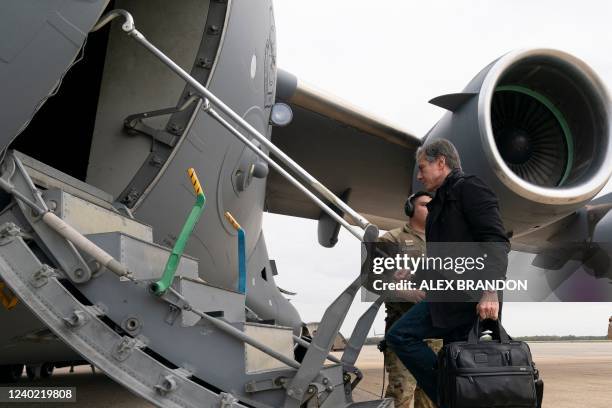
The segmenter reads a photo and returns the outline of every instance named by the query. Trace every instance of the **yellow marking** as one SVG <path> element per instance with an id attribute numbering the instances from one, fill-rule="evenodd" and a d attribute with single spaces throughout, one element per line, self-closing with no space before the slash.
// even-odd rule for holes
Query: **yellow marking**
<path id="1" fill-rule="evenodd" d="M 203 194 L 203 191 L 195 171 L 192 167 L 188 169 L 188 174 L 190 178 L 196 195 Z"/>
<path id="2" fill-rule="evenodd" d="M 240 225 L 231 214 L 231 213 L 227 211 L 224 213 L 225 217 L 236 230 L 240 229 L 241 227 Z"/>
<path id="3" fill-rule="evenodd" d="M 7 293 L 5 293 L 5 283 L 4 282 L 0 282 L 0 298 L 4 307 L 8 310 L 12 309 L 16 306 L 18 302 L 18 298 L 11 292 L 9 288 L 6 288 Z"/>

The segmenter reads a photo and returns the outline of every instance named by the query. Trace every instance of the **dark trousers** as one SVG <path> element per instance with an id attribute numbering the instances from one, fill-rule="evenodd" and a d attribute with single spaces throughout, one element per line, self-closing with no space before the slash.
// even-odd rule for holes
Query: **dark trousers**
<path id="1" fill-rule="evenodd" d="M 455 341 L 466 340 L 472 324 L 462 325 L 455 327 L 442 328 L 433 326 L 430 311 L 429 303 L 423 301 L 415 305 L 396 322 L 387 333 L 385 337 L 386 343 L 396 354 L 405 366 L 415 378 L 418 384 L 435 404 L 437 400 L 437 376 L 436 372 L 437 362 L 437 356 L 423 340 L 429 338 L 442 338 L 445 344 Z"/>

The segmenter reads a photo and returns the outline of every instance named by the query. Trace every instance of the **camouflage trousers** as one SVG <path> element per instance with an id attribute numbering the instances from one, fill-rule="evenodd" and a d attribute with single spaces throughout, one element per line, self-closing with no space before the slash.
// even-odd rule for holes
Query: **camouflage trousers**
<path id="1" fill-rule="evenodd" d="M 416 408 L 437 408 L 436 404 L 431 401 L 421 388 L 417 386 L 416 381 L 397 356 L 391 349 L 387 348 L 384 352 L 385 366 L 385 370 L 388 376 L 388 384 L 385 393 L 385 398 L 394 398 L 395 408 L 409 408 L 413 406 Z M 387 314 L 385 332 L 413 305 L 412 303 L 402 302 L 400 303 L 387 303 L 386 308 Z M 437 354 L 442 347 L 442 339 L 426 339 L 425 341 L 432 350 Z"/>

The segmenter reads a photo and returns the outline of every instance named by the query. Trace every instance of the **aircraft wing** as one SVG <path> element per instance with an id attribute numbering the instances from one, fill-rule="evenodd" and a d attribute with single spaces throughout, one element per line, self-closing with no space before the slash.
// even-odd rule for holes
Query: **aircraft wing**
<path id="1" fill-rule="evenodd" d="M 348 204 L 382 229 L 389 229 L 401 225 L 406 219 L 403 210 L 404 203 L 411 190 L 415 150 L 420 144 L 420 139 L 401 129 L 358 109 L 346 102 L 318 90 L 304 83 L 288 72 L 278 69 L 276 101 L 290 104 L 293 111 L 293 121 L 285 127 L 275 127 L 272 133 L 272 141 L 318 180 L 337 195 L 348 199 Z M 267 183 L 266 209 L 270 212 L 319 220 L 322 212 L 316 205 L 275 171 L 271 170 Z"/>

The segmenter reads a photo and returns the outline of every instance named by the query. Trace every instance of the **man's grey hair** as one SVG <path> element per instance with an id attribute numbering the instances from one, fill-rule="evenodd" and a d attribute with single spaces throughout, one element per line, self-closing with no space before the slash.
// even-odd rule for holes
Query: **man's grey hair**
<path id="1" fill-rule="evenodd" d="M 418 148 L 416 152 L 416 157 L 417 161 L 423 156 L 427 161 L 431 163 L 439 157 L 444 155 L 446 165 L 452 170 L 457 169 L 461 170 L 461 163 L 458 152 L 454 145 L 448 139 L 439 139 L 426 143 Z"/>

